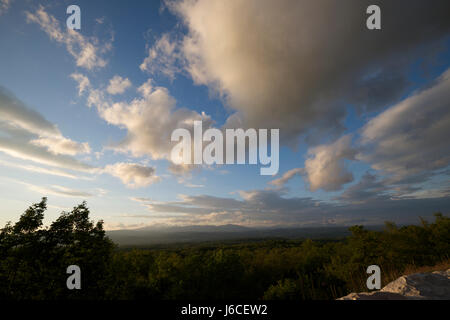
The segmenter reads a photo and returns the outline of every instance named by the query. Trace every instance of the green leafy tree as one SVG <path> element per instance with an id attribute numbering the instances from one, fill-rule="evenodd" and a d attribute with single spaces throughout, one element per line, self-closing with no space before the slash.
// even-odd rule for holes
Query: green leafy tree
<path id="1" fill-rule="evenodd" d="M 63 212 L 60 217 L 47 228 L 43 227 L 44 212 L 47 208 L 47 199 L 43 198 L 41 202 L 30 206 L 15 225 L 7 224 L 0 232 L 0 285 L 0 298 L 15 299 L 63 299 L 71 298 L 96 299 L 104 297 L 109 275 L 108 271 L 112 256 L 114 245 L 105 235 L 102 220 L 95 224 L 89 220 L 89 210 L 85 202 L 76 207 L 70 212 Z M 66 280 L 69 275 L 65 273 L 69 265 L 78 265 L 81 269 L 82 290 L 69 290 L 66 286 Z"/>

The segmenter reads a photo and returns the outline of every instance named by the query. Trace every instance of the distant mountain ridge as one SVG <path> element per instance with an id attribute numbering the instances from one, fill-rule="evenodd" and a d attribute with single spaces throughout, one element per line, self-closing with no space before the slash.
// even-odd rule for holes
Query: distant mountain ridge
<path id="1" fill-rule="evenodd" d="M 347 226 L 343 226 L 335 227 L 331 226 L 323 227 L 280 227 L 254 228 L 230 224 L 225 225 L 203 225 L 181 226 L 165 226 L 147 227 L 139 229 L 107 231 L 107 235 L 116 243 L 123 246 L 163 244 L 216 241 L 235 240 L 262 239 L 269 239 L 273 238 L 282 239 L 297 239 L 308 238 L 317 239 L 336 238 L 348 236 L 350 233 Z M 382 229 L 381 225 L 380 227 L 371 227 L 371 229 Z"/>
<path id="2" fill-rule="evenodd" d="M 224 225 L 201 225 L 179 226 L 166 226 L 146 227 L 133 230 L 140 232 L 145 231 L 167 231 L 188 232 L 209 232 L 213 231 L 234 232 L 252 230 L 252 228 L 247 227 L 238 225 L 230 224 Z"/>

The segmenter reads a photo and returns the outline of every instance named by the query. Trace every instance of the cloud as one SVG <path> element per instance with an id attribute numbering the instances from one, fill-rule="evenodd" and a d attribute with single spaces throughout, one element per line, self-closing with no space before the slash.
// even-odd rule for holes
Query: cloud
<path id="1" fill-rule="evenodd" d="M 199 184 L 185 183 L 187 184 L 183 184 L 187 187 L 190 188 L 201 188 L 205 187 L 205 185 Z"/>
<path id="2" fill-rule="evenodd" d="M 0 16 L 6 12 L 9 8 L 13 0 L 0 0 Z"/>
<path id="3" fill-rule="evenodd" d="M 91 166 L 83 163 L 68 155 L 90 152 L 89 144 L 85 143 L 79 143 L 64 137 L 56 125 L 52 124 L 36 111 L 30 109 L 5 88 L 0 87 L 0 151 L 14 157 L 61 168 L 87 172 L 92 172 L 96 169 Z"/>
<path id="4" fill-rule="evenodd" d="M 446 168 L 450 163 L 450 151 L 446 137 L 450 137 L 450 69 L 448 69 L 429 87 L 415 93 L 408 98 L 391 107 L 368 122 L 362 129 L 360 142 L 362 150 L 356 158 L 371 164 L 372 168 L 382 172 L 391 183 L 411 182 L 414 180 L 422 182 L 437 170 Z"/>
<path id="5" fill-rule="evenodd" d="M 73 79 L 78 83 L 79 95 L 81 96 L 86 90 L 87 89 L 91 87 L 91 85 L 89 79 L 85 75 L 78 73 L 74 73 L 69 76 Z"/>
<path id="6" fill-rule="evenodd" d="M 16 162 L 12 162 L 8 161 L 0 160 L 0 165 L 15 168 L 32 172 L 50 175 L 58 176 L 73 179 L 91 180 L 91 178 L 73 174 L 69 173 L 65 171 L 56 169 L 40 167 L 34 166 L 35 165 L 20 164 Z"/>
<path id="7" fill-rule="evenodd" d="M 450 6 L 448 1 L 434 1 L 432 7 L 421 1 L 395 1 L 383 2 L 383 30 L 389 31 L 371 32 L 365 27 L 366 9 L 371 1 L 347 1 L 321 0 L 317 1 L 295 0 L 248 0 L 225 2 L 218 0 L 184 0 L 180 1 L 168 1 L 168 7 L 180 18 L 187 30 L 187 34 L 174 44 L 164 35 L 151 50 L 142 67 L 147 70 L 158 66 L 157 57 L 162 57 L 167 63 L 162 64 L 162 72 L 176 60 L 178 65 L 189 73 L 196 84 L 205 85 L 218 94 L 237 112 L 228 119 L 228 127 L 279 128 L 284 142 L 295 142 L 299 135 L 306 134 L 308 143 L 318 143 L 325 136 L 342 134 L 344 127 L 343 122 L 348 104 L 354 104 L 357 110 L 361 112 L 378 110 L 391 103 L 398 101 L 410 84 L 406 79 L 406 72 L 413 60 L 419 57 L 426 61 L 429 54 L 434 53 L 440 42 L 450 30 L 450 21 L 447 16 Z"/>
<path id="8" fill-rule="evenodd" d="M 351 186 L 344 191 L 338 198 L 339 199 L 351 203 L 363 203 L 385 199 L 389 199 L 390 197 L 386 192 L 388 191 L 388 187 L 374 175 L 368 172 L 362 176 L 360 181 L 356 184 Z"/>
<path id="9" fill-rule="evenodd" d="M 114 102 L 107 99 L 102 91 L 97 89 L 91 89 L 88 98 L 88 105 L 96 107 L 101 118 L 108 123 L 127 130 L 127 136 L 121 141 L 109 147 L 115 150 L 131 154 L 136 157 L 149 155 L 152 159 L 169 159 L 171 150 L 175 143 L 171 143 L 171 135 L 174 130 L 180 128 L 185 128 L 193 132 L 193 122 L 197 120 L 203 121 L 203 127 L 207 128 L 211 126 L 212 122 L 211 118 L 205 114 L 183 108 L 176 108 L 176 101 L 169 93 L 167 89 L 163 87 L 154 87 L 150 79 L 138 88 L 140 96 L 135 98 L 130 102 Z"/>
<path id="10" fill-rule="evenodd" d="M 148 49 L 148 56 L 144 60 L 140 66 L 141 70 L 154 74 L 159 72 L 166 76 L 170 79 L 173 80 L 176 74 L 183 70 L 179 67 L 177 62 L 182 58 L 179 51 L 178 44 L 176 41 L 170 39 L 170 35 L 166 33 L 156 40 L 153 46 Z"/>
<path id="11" fill-rule="evenodd" d="M 275 186 L 280 187 L 284 186 L 287 182 L 293 178 L 294 176 L 302 174 L 305 172 L 303 168 L 294 168 L 284 173 L 283 176 L 277 179 L 270 181 L 269 184 L 271 184 Z"/>
<path id="12" fill-rule="evenodd" d="M 347 135 L 342 137 L 332 144 L 316 146 L 308 150 L 308 157 L 305 162 L 305 173 L 306 179 L 309 184 L 309 188 L 313 191 L 320 189 L 331 191 L 339 190 L 342 186 L 342 185 L 353 181 L 353 174 L 345 168 L 345 164 L 344 159 L 353 160 L 355 156 L 356 152 L 351 146 L 351 135 Z"/>
<path id="13" fill-rule="evenodd" d="M 447 105 L 450 100 L 450 68 L 439 77 L 430 85 L 423 89 L 417 91 L 407 98 L 389 108 L 367 122 L 360 131 L 360 136 L 357 147 L 352 147 L 350 135 L 344 136 L 332 144 L 315 147 L 308 150 L 308 157 L 305 163 L 305 175 L 312 191 L 322 188 L 327 191 L 339 190 L 343 184 L 353 181 L 353 175 L 345 167 L 345 160 L 358 160 L 363 161 L 370 165 L 382 177 L 378 178 L 374 173 L 366 173 L 358 183 L 346 189 L 338 199 L 353 203 L 357 203 L 379 201 L 388 198 L 398 199 L 403 198 L 435 197 L 439 198 L 448 193 L 445 187 L 434 188 L 432 192 L 427 192 L 422 184 L 436 174 L 443 176 L 448 176 L 448 172 L 439 172 L 450 165 L 450 152 L 443 137 L 450 136 L 450 110 Z M 287 173 L 281 178 L 270 183 L 281 186 L 295 174 L 295 170 L 302 170 L 296 169 Z"/>
<path id="14" fill-rule="evenodd" d="M 426 199 L 441 198 L 450 197 L 450 187 L 448 186 L 444 186 L 441 188 L 434 188 L 423 190 L 421 190 L 415 191 L 403 197 L 406 197 L 404 198 L 421 199 Z"/>
<path id="15" fill-rule="evenodd" d="M 270 190 L 254 190 L 238 192 L 240 199 L 202 195 L 192 196 L 180 195 L 178 201 L 157 202 L 147 198 L 132 199 L 147 207 L 149 213 L 145 215 L 126 215 L 127 218 L 145 219 L 150 220 L 153 225 L 163 224 L 176 225 L 189 225 L 206 224 L 210 225 L 235 224 L 257 227 L 258 226 L 314 226 L 367 224 L 379 225 L 388 220 L 398 223 L 417 223 L 420 216 L 431 216 L 433 212 L 439 211 L 446 212 L 450 209 L 450 198 L 446 197 L 415 199 L 397 199 L 393 200 L 388 197 L 378 197 L 378 201 L 365 201 L 369 198 L 360 194 L 330 202 L 321 201 L 306 197 L 287 197 L 285 189 L 272 189 Z M 378 188 L 376 179 L 368 173 L 359 186 L 371 192 Z M 357 191 L 356 185 L 353 191 Z"/>
<path id="16" fill-rule="evenodd" d="M 143 198 L 134 200 L 146 206 L 151 214 L 148 218 L 150 218 L 160 223 L 179 224 L 219 224 L 236 223 L 244 225 L 271 225 L 281 223 L 291 223 L 296 220 L 295 215 L 301 215 L 302 219 L 307 218 L 312 213 L 311 208 L 315 213 L 319 210 L 317 205 L 318 201 L 314 201 L 309 198 L 284 198 L 282 191 L 264 190 L 256 190 L 252 191 L 243 191 L 239 192 L 243 200 L 238 199 L 205 195 L 192 196 L 188 195 L 179 195 L 180 201 L 158 202 Z"/>
<path id="17" fill-rule="evenodd" d="M 28 189 L 38 193 L 44 196 L 52 195 L 56 196 L 65 197 L 86 198 L 94 196 L 87 192 L 73 189 L 62 186 L 57 185 L 43 186 L 39 186 L 22 181 L 12 180 L 13 181 L 20 184 L 25 185 Z"/>
<path id="18" fill-rule="evenodd" d="M 52 40 L 65 45 L 68 52 L 75 58 L 77 66 L 91 70 L 95 68 L 102 68 L 108 63 L 100 55 L 110 49 L 111 45 L 107 43 L 103 46 L 98 45 L 98 39 L 94 37 L 89 39 L 76 31 L 68 28 L 61 29 L 59 21 L 54 17 L 46 12 L 43 6 L 40 6 L 34 13 L 26 11 L 27 22 L 30 23 L 32 22 L 38 24 L 41 28 Z"/>
<path id="19" fill-rule="evenodd" d="M 94 167 L 84 163 L 70 156 L 62 155 L 56 155 L 48 151 L 47 148 L 30 145 L 29 141 L 15 137 L 10 137 L 6 138 L 0 137 L 0 151 L 5 153 L 13 157 L 55 167 L 89 173 L 92 173 L 98 170 Z"/>
<path id="20" fill-rule="evenodd" d="M 29 141 L 34 145 L 47 147 L 49 151 L 55 154 L 62 154 L 73 155 L 89 153 L 91 152 L 91 148 L 87 142 L 83 143 L 78 143 L 69 139 L 62 137 L 47 137 L 43 138 L 40 138 Z"/>
<path id="21" fill-rule="evenodd" d="M 50 194 L 58 196 L 68 197 L 85 198 L 92 197 L 93 195 L 87 192 L 72 189 L 68 188 L 62 186 L 54 185 L 47 187 L 41 187 L 30 185 L 31 189 L 44 195 Z"/>
<path id="22" fill-rule="evenodd" d="M 107 92 L 113 95 L 117 94 L 121 94 L 125 92 L 125 90 L 131 86 L 131 81 L 127 78 L 123 78 L 117 75 L 115 75 L 109 82 L 109 86 L 106 88 Z"/>
<path id="23" fill-rule="evenodd" d="M 147 186 L 156 182 L 160 182 L 160 177 L 155 175 L 155 168 L 143 166 L 138 164 L 130 163 L 116 163 L 112 165 L 108 165 L 104 168 L 104 172 L 108 173 L 118 178 L 127 186 L 131 188 L 138 188 Z"/>
<path id="24" fill-rule="evenodd" d="M 137 188 L 147 186 L 160 180 L 153 167 L 147 167 L 130 163 L 118 163 L 101 168 L 95 167 L 78 160 L 72 156 L 92 152 L 88 143 L 79 143 L 64 137 L 57 126 L 48 121 L 40 113 L 30 109 L 5 88 L 0 87 L 0 151 L 10 156 L 20 159 L 34 162 L 58 168 L 93 174 L 100 173 L 107 173 L 119 178 L 125 184 L 129 187 Z M 50 169 L 24 164 L 15 164 L 5 161 L 0 161 L 1 164 L 29 171 L 71 178 L 89 179 L 57 169 Z M 54 188 L 49 190 L 54 192 L 58 191 Z M 65 191 L 60 188 L 59 193 Z"/>
<path id="25" fill-rule="evenodd" d="M 24 130 L 32 134 L 43 136 L 55 136 L 60 135 L 58 128 L 53 124 L 44 118 L 42 115 L 26 106 L 13 95 L 10 91 L 3 87 L 0 87 L 0 118 L 2 122 L 9 123 L 15 128 Z"/>

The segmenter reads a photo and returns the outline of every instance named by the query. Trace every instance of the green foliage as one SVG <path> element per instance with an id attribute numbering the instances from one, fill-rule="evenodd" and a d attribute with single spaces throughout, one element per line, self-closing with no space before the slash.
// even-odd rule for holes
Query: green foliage
<path id="1" fill-rule="evenodd" d="M 96 224 L 89 220 L 89 210 L 85 202 L 68 212 L 64 212 L 48 227 L 44 228 L 42 223 L 47 200 L 43 198 L 41 202 L 28 208 L 16 224 L 7 223 L 0 233 L 0 298 L 5 299 L 238 299 L 333 299 L 353 291 L 365 290 L 366 267 L 377 263 L 382 269 L 382 280 L 385 285 L 389 278 L 385 275 L 402 272 L 406 266 L 432 265 L 450 258 L 450 218 L 438 213 L 433 224 L 423 220 L 420 226 L 409 226 L 399 227 L 387 221 L 384 232 L 370 231 L 361 226 L 350 227 L 351 236 L 339 241 L 298 241 L 276 240 L 228 245 L 182 247 L 175 249 L 154 249 L 128 250 L 118 249 L 105 235 L 102 220 Z M 68 290 L 66 286 L 66 267 L 73 264 L 81 266 L 82 290 Z"/>
<path id="2" fill-rule="evenodd" d="M 97 298 L 103 296 L 106 286 L 107 271 L 112 257 L 114 244 L 105 237 L 105 232 L 101 221 L 94 225 L 89 219 L 89 210 L 84 202 L 69 212 L 63 212 L 60 217 L 47 228 L 42 227 L 47 198 L 43 198 L 41 202 L 29 207 L 14 226 L 9 223 L 0 231 L 0 294 L 0 298 L 17 299 L 40 299 Z M 69 265 L 79 265 L 82 269 L 82 290 L 68 290 L 66 286 L 67 275 L 66 270 Z"/>

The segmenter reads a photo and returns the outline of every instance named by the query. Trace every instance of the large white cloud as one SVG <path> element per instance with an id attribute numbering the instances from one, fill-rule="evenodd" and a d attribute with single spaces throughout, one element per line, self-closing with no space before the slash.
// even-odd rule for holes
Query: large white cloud
<path id="1" fill-rule="evenodd" d="M 353 103 L 360 112 L 374 110 L 399 99 L 409 84 L 404 73 L 412 58 L 420 57 L 426 59 L 432 45 L 449 32 L 450 24 L 447 14 L 449 7 L 448 1 L 434 1 L 432 7 L 421 1 L 395 1 L 383 2 L 383 32 L 369 32 L 365 26 L 366 10 L 371 1 L 299 0 L 240 0 L 232 1 L 210 0 L 182 0 L 178 1 L 167 1 L 168 7 L 180 17 L 188 32 L 180 42 L 177 35 L 171 40 L 166 33 L 152 48 L 140 68 L 153 72 L 159 70 L 172 76 L 174 71 L 183 67 L 197 84 L 206 85 L 224 98 L 231 107 L 237 112 L 228 119 L 227 127 L 280 128 L 280 133 L 285 142 L 294 142 L 298 134 L 307 133 L 307 142 L 319 142 L 324 136 L 340 134 L 343 129 L 342 121 L 345 116 L 346 103 Z"/>
<path id="2" fill-rule="evenodd" d="M 124 101 L 115 102 L 105 96 L 105 92 L 99 89 L 89 89 L 88 105 L 96 107 L 101 118 L 113 125 L 126 129 L 127 133 L 126 138 L 110 147 L 116 150 L 129 153 L 136 157 L 145 156 L 149 156 L 153 159 L 169 159 L 171 150 L 175 143 L 171 143 L 171 135 L 174 130 L 180 128 L 186 128 L 192 132 L 194 121 L 199 120 L 203 122 L 203 127 L 207 128 L 211 126 L 212 122 L 211 118 L 204 113 L 200 113 L 184 108 L 177 108 L 175 99 L 171 96 L 166 88 L 153 86 L 152 80 L 148 80 L 138 88 L 139 96 L 135 98 L 130 102 Z M 176 167 L 174 171 L 180 171 L 181 168 Z"/>
<path id="3" fill-rule="evenodd" d="M 311 190 L 314 191 L 321 189 L 328 191 L 339 190 L 343 184 L 353 181 L 353 175 L 345 166 L 345 160 L 353 160 L 356 152 L 351 146 L 351 136 L 347 135 L 342 137 L 332 144 L 317 146 L 308 150 L 308 157 L 305 162 L 305 175 Z"/>

